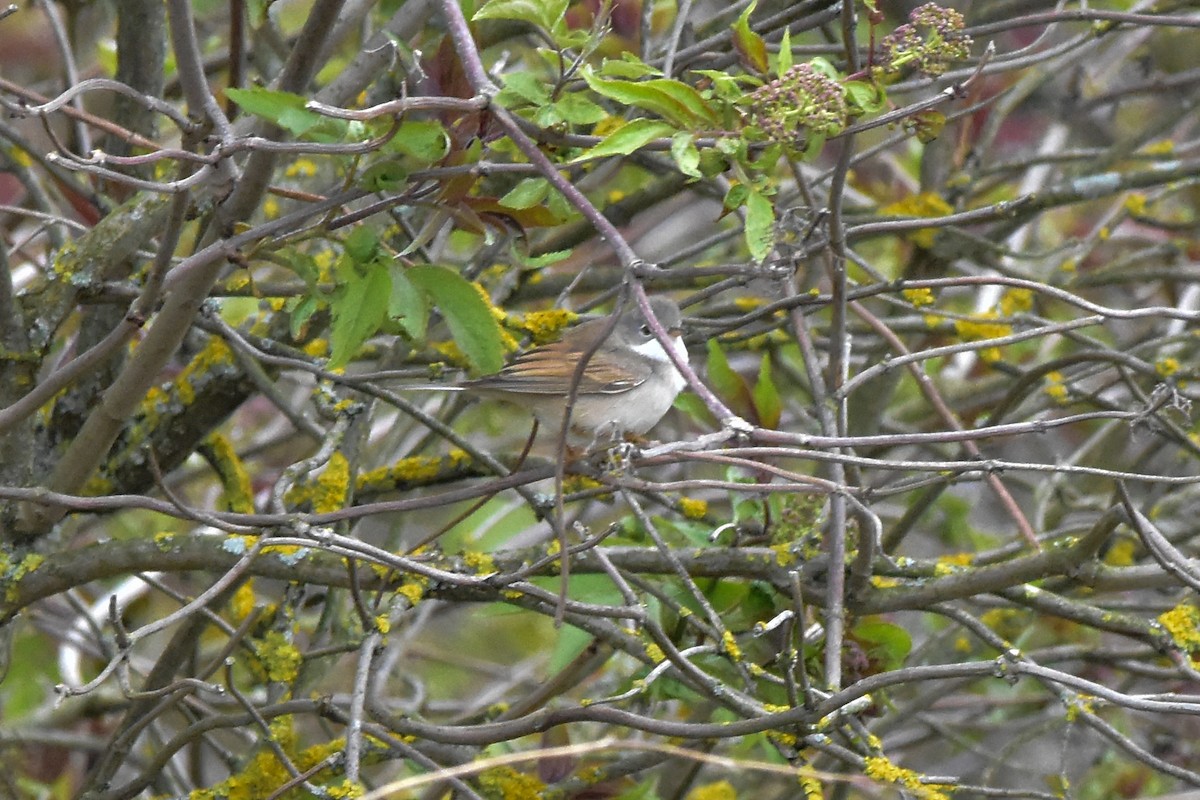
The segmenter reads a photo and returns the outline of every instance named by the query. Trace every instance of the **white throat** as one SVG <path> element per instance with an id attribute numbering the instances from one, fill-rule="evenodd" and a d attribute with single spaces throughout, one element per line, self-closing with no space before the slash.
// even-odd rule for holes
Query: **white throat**
<path id="1" fill-rule="evenodd" d="M 644 357 L 657 362 L 671 363 L 671 359 L 661 344 L 656 338 L 647 342 L 632 346 L 633 351 Z M 687 350 L 680 336 L 675 336 L 670 339 L 672 348 L 683 363 L 688 363 L 689 359 Z"/>

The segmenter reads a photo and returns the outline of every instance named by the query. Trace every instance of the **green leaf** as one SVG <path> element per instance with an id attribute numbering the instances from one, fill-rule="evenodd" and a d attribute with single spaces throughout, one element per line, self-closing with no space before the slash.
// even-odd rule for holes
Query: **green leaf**
<path id="1" fill-rule="evenodd" d="M 314 138 L 337 140 L 347 129 L 345 121 L 327 118 L 306 109 L 307 98 L 293 93 L 257 87 L 244 88 L 229 88 L 225 90 L 227 96 L 247 112 L 276 124 L 298 137 L 312 133 Z"/>
<path id="2" fill-rule="evenodd" d="M 521 253 L 515 246 L 511 251 L 515 261 L 519 263 L 524 269 L 536 269 L 551 265 L 566 260 L 574 254 L 572 250 L 563 250 L 553 251 L 536 256 L 529 256 Z"/>
<path id="3" fill-rule="evenodd" d="M 655 113 L 680 127 L 700 127 L 711 128 L 720 126 L 720 117 L 696 89 L 689 85 L 673 79 L 661 78 L 636 82 L 625 80 L 610 80 L 599 77 L 589 69 L 581 69 L 580 74 L 593 90 L 604 96 L 624 104 L 638 107 Z"/>
<path id="4" fill-rule="evenodd" d="M 373 192 L 395 192 L 402 188 L 406 181 L 408 172 L 399 161 L 392 159 L 374 163 L 360 176 L 358 183 L 364 188 Z"/>
<path id="5" fill-rule="evenodd" d="M 723 201 L 723 205 L 726 210 L 731 211 L 737 209 L 745 204 L 750 191 L 749 187 L 745 184 L 741 183 L 736 183 L 731 185 Z"/>
<path id="6" fill-rule="evenodd" d="M 746 198 L 745 238 L 752 258 L 757 262 L 762 262 L 770 252 L 774 244 L 774 229 L 775 217 L 773 207 L 770 201 L 758 191 L 751 190 Z"/>
<path id="7" fill-rule="evenodd" d="M 784 75 L 793 65 L 793 58 L 791 50 L 790 35 L 790 29 L 785 27 L 780 41 L 779 50 L 776 63 L 776 74 L 780 76 Z"/>
<path id="8" fill-rule="evenodd" d="M 525 105 L 542 106 L 551 103 L 551 97 L 544 80 L 528 72 L 517 72 L 504 76 L 504 86 L 496 96 L 495 101 L 507 108 L 517 108 Z"/>
<path id="9" fill-rule="evenodd" d="M 761 362 L 757 380 L 752 392 L 752 398 L 760 425 L 767 428 L 776 428 L 781 417 L 782 409 L 782 402 L 772 377 L 770 354 L 764 353 Z"/>
<path id="10" fill-rule="evenodd" d="M 381 264 L 376 264 L 363 275 L 342 284 L 331 302 L 332 323 L 330 332 L 331 352 L 328 367 L 334 369 L 344 366 L 368 338 L 376 332 L 384 321 L 391 291 L 390 280 L 387 267 Z"/>
<path id="11" fill-rule="evenodd" d="M 606 77 L 617 78 L 636 79 L 651 76 L 662 76 L 662 72 L 658 69 L 647 64 L 630 52 L 623 52 L 620 60 L 614 59 L 605 60 L 598 73 Z"/>
<path id="12" fill-rule="evenodd" d="M 723 350 L 715 338 L 710 338 L 707 342 L 707 351 L 708 355 L 706 369 L 708 380 L 717 394 L 737 412 L 743 412 L 750 406 L 750 393 L 747 385 L 742 376 L 732 369 Z"/>
<path id="13" fill-rule="evenodd" d="M 861 109 L 861 113 L 875 113 L 883 109 L 887 104 L 887 97 L 883 87 L 877 84 L 863 81 L 846 81 L 843 86 L 849 105 Z"/>
<path id="14" fill-rule="evenodd" d="M 766 45 L 762 37 L 751 29 L 749 23 L 750 16 L 758 3 L 752 2 L 744 11 L 732 27 L 733 35 L 733 43 L 740 59 L 746 66 L 759 73 L 766 73 L 769 67 Z"/>
<path id="15" fill-rule="evenodd" d="M 579 94 L 564 94 L 553 106 L 562 120 L 572 124 L 583 125 L 595 124 L 606 118 L 608 114 L 602 107 Z"/>
<path id="16" fill-rule="evenodd" d="M 499 326 L 489 306 L 473 285 L 452 269 L 433 265 L 423 265 L 407 269 L 407 278 L 430 297 L 447 322 L 454 340 L 474 369 L 482 373 L 496 372 L 503 366 L 504 354 Z"/>
<path id="17" fill-rule="evenodd" d="M 671 154 L 677 166 L 682 173 L 691 177 L 699 178 L 703 177 L 699 169 L 700 155 L 694 143 L 695 136 L 687 132 L 679 132 L 672 137 Z"/>
<path id="18" fill-rule="evenodd" d="M 395 136 L 388 143 L 385 149 L 392 152 L 403 153 L 428 165 L 439 161 L 449 153 L 450 140 L 440 123 L 430 120 L 406 120 L 400 127 Z"/>
<path id="19" fill-rule="evenodd" d="M 854 626 L 851 632 L 852 637 L 866 646 L 869 658 L 873 661 L 879 662 L 880 671 L 889 671 L 901 668 L 912 648 L 911 636 L 904 628 L 877 617 L 871 617 L 864 619 Z"/>
<path id="20" fill-rule="evenodd" d="M 388 318 L 397 320 L 407 335 L 415 341 L 423 341 L 427 330 L 429 310 L 425 294 L 409 280 L 406 269 L 396 261 L 392 261 L 389 267 L 391 282 L 387 311 Z"/>
<path id="21" fill-rule="evenodd" d="M 513 209 L 526 209 L 542 203 L 550 192 L 550 183 L 543 177 L 531 177 L 523 179 L 499 200 L 499 205 Z"/>
<path id="22" fill-rule="evenodd" d="M 373 259 L 376 253 L 378 245 L 378 237 L 374 230 L 366 226 L 357 226 L 345 237 L 344 244 L 345 251 L 356 264 L 364 264 Z"/>
<path id="23" fill-rule="evenodd" d="M 634 120 L 623 126 L 606 137 L 602 142 L 573 159 L 571 164 L 596 158 L 618 155 L 629 155 L 653 140 L 670 136 L 678 130 L 674 127 L 662 122 L 643 118 Z"/>
<path id="24" fill-rule="evenodd" d="M 563 19 L 567 6 L 567 0 L 490 0 L 472 16 L 472 20 L 493 19 L 506 19 L 524 21 L 550 31 Z"/>

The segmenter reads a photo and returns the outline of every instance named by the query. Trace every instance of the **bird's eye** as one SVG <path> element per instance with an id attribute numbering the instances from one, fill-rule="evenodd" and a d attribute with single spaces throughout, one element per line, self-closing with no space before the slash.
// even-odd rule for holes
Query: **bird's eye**
<path id="1" fill-rule="evenodd" d="M 648 324 L 643 324 L 640 329 L 640 331 L 643 336 L 650 337 L 654 334 Z"/>

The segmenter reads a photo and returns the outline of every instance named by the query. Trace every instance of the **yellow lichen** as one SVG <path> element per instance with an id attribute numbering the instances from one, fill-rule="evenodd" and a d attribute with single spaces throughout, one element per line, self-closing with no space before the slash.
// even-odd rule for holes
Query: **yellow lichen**
<path id="1" fill-rule="evenodd" d="M 490 800 L 540 800 L 545 784 L 535 776 L 517 771 L 510 767 L 497 767 L 479 774 L 478 782 L 482 795 Z"/>
<path id="2" fill-rule="evenodd" d="M 285 171 L 286 177 L 314 177 L 317 173 L 317 164 L 308 158 L 301 157 L 289 164 Z"/>
<path id="3" fill-rule="evenodd" d="M 931 289 L 926 287 L 920 288 L 906 289 L 902 290 L 903 297 L 912 305 L 917 308 L 934 304 L 935 298 Z"/>
<path id="4" fill-rule="evenodd" d="M 252 482 L 243 462 L 237 455 L 228 437 L 213 433 L 205 442 L 206 452 L 219 476 L 222 486 L 226 508 L 232 511 L 242 513 L 254 513 Z"/>
<path id="5" fill-rule="evenodd" d="M 1109 566 L 1120 567 L 1132 566 L 1135 562 L 1137 551 L 1137 544 L 1132 538 L 1122 537 L 1113 543 L 1104 554 L 1104 563 Z"/>
<path id="6" fill-rule="evenodd" d="M 732 785 L 727 780 L 722 780 L 696 787 L 686 795 L 687 800 L 736 800 L 738 794 Z"/>
<path id="7" fill-rule="evenodd" d="M 953 208 L 940 196 L 930 191 L 912 195 L 884 207 L 880 211 L 884 214 L 931 218 L 946 216 L 953 212 Z M 906 234 L 909 239 L 919 246 L 926 248 L 932 247 L 939 229 L 926 227 L 917 229 Z"/>
<path id="8" fill-rule="evenodd" d="M 1069 391 L 1063 382 L 1064 377 L 1059 371 L 1052 371 L 1045 375 L 1046 386 L 1042 389 L 1045 393 L 1061 405 L 1066 403 L 1069 399 Z"/>
<path id="9" fill-rule="evenodd" d="M 650 643 L 645 645 L 645 653 L 647 657 L 652 663 L 657 664 L 662 663 L 666 658 L 661 648 L 656 643 Z"/>
<path id="10" fill-rule="evenodd" d="M 1197 660 L 1194 655 L 1200 652 L 1200 610 L 1193 604 L 1184 602 L 1158 616 L 1158 621 L 1171 637 L 1174 643 L 1182 650 L 1193 655 L 1193 661 Z"/>
<path id="11" fill-rule="evenodd" d="M 799 781 L 804 795 L 804 800 L 824 800 L 824 795 L 822 786 L 818 778 L 805 775 L 800 777 Z"/>
<path id="12" fill-rule="evenodd" d="M 708 514 L 708 504 L 705 500 L 683 497 L 678 500 L 679 511 L 685 518 L 693 520 L 701 520 Z"/>
<path id="13" fill-rule="evenodd" d="M 256 598 L 253 582 L 253 579 L 249 579 L 238 588 L 230 602 L 230 611 L 236 621 L 244 620 L 253 610 Z"/>
<path id="14" fill-rule="evenodd" d="M 537 311 L 526 313 L 520 321 L 520 327 L 530 334 L 534 344 L 540 344 L 556 340 L 564 329 L 579 317 L 576 313 L 563 309 L 551 309 L 544 311 Z"/>
<path id="15" fill-rule="evenodd" d="M 463 563 L 477 574 L 482 575 L 490 575 L 496 572 L 496 568 L 494 558 L 492 554 L 475 551 L 467 551 L 462 554 Z"/>
<path id="16" fill-rule="evenodd" d="M 1171 357 L 1165 357 L 1155 361 L 1155 370 L 1160 377 L 1169 378 L 1180 370 L 1180 364 L 1177 358 Z"/>
<path id="17" fill-rule="evenodd" d="M 947 787 L 922 783 L 919 774 L 911 770 L 897 766 L 884 756 L 870 756 L 865 759 L 865 775 L 879 782 L 900 785 L 909 790 L 914 796 L 923 800 L 948 800 L 949 796 L 942 789 Z"/>
<path id="18" fill-rule="evenodd" d="M 260 664 L 269 680 L 277 682 L 289 682 L 295 678 L 303 659 L 302 655 L 293 643 L 281 631 L 269 631 L 253 645 Z"/>
<path id="19" fill-rule="evenodd" d="M 413 579 L 401 584 L 396 590 L 397 593 L 405 598 L 410 604 L 414 606 L 423 598 L 425 591 L 425 585 L 417 580 Z"/>
<path id="20" fill-rule="evenodd" d="M 1010 316 L 1016 313 L 1029 311 L 1033 306 L 1033 290 L 1021 288 L 1011 288 L 1004 293 L 999 304 L 1001 315 Z"/>
<path id="21" fill-rule="evenodd" d="M 345 505 L 348 495 L 350 476 L 349 462 L 343 454 L 335 451 L 330 458 L 321 474 L 317 479 L 312 496 L 312 508 L 315 513 L 327 513 L 339 510 Z"/>
<path id="22" fill-rule="evenodd" d="M 734 660 L 741 660 L 742 656 L 742 652 L 732 632 L 727 630 L 722 633 L 722 643 L 721 650 Z"/>

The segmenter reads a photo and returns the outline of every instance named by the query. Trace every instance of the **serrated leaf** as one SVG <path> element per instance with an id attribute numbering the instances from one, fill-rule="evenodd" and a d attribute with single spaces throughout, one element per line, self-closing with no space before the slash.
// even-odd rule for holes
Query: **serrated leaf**
<path id="1" fill-rule="evenodd" d="M 531 177 L 522 179 L 507 193 L 498 201 L 501 206 L 512 209 L 527 209 L 539 204 L 546 198 L 550 190 L 550 183 L 543 177 Z"/>
<path id="2" fill-rule="evenodd" d="M 429 297 L 444 317 L 455 342 L 474 369 L 482 373 L 497 372 L 503 365 L 503 349 L 500 328 L 490 308 L 473 285 L 452 269 L 434 265 L 423 265 L 407 269 L 407 277 Z"/>
<path id="3" fill-rule="evenodd" d="M 606 137 L 602 142 L 573 159 L 571 164 L 596 158 L 618 155 L 629 155 L 653 140 L 669 136 L 677 132 L 676 128 L 663 122 L 643 118 L 631 121 Z"/>
<path id="4" fill-rule="evenodd" d="M 388 270 L 383 264 L 376 264 L 363 275 L 354 278 L 341 286 L 331 302 L 332 321 L 330 334 L 331 352 L 328 367 L 334 369 L 344 366 L 367 339 L 377 331 L 385 319 L 391 288 Z"/>
<path id="5" fill-rule="evenodd" d="M 762 262 L 773 248 L 775 232 L 775 217 L 772 203 L 758 191 L 751 190 L 746 197 L 745 239 L 752 258 L 756 262 Z"/>
<path id="6" fill-rule="evenodd" d="M 777 428 L 782 412 L 782 403 L 771 373 L 771 362 L 769 353 L 764 353 L 760 365 L 758 376 L 752 391 L 752 398 L 759 424 L 764 428 Z"/>
<path id="7" fill-rule="evenodd" d="M 397 321 L 409 337 L 415 341 L 424 341 L 428 322 L 428 304 L 424 293 L 409 280 L 406 269 L 394 260 L 389 266 L 391 285 L 387 311 L 388 317 Z"/>
<path id="8" fill-rule="evenodd" d="M 682 173 L 691 177 L 699 178 L 703 177 L 699 169 L 700 155 L 694 143 L 695 138 L 693 134 L 686 132 L 679 132 L 672 137 L 671 154 L 677 166 Z"/>
<path id="9" fill-rule="evenodd" d="M 695 88 L 678 80 L 663 78 L 652 79 L 643 81 L 611 80 L 600 77 L 587 68 L 579 72 L 594 92 L 624 104 L 638 107 L 655 113 L 680 127 L 719 127 L 721 118 Z"/>
<path id="10" fill-rule="evenodd" d="M 762 37 L 750 28 L 749 21 L 750 16 L 758 3 L 752 2 L 739 17 L 732 27 L 733 37 L 733 43 L 741 61 L 749 68 L 759 73 L 765 73 L 769 67 L 766 44 Z"/>

